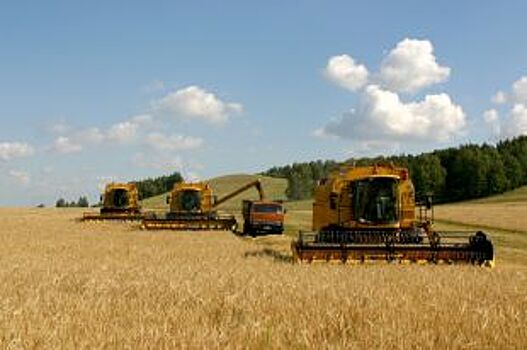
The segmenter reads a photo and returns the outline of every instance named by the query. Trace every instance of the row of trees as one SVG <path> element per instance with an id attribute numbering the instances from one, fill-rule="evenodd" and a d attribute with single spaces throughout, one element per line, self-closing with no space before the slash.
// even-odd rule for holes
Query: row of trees
<path id="1" fill-rule="evenodd" d="M 56 203 L 56 207 L 58 208 L 73 207 L 89 207 L 89 202 L 86 196 L 82 196 L 76 201 L 67 202 L 64 198 L 59 198 Z"/>
<path id="2" fill-rule="evenodd" d="M 346 163 L 361 165 L 368 165 L 392 162 L 397 165 L 407 167 L 415 186 L 417 195 L 433 194 L 436 202 L 447 202 L 478 198 L 501 193 L 527 184 L 527 136 L 522 136 L 514 139 L 503 141 L 495 145 L 468 145 L 425 153 L 418 155 L 404 155 L 372 158 L 350 159 Z M 298 163 L 282 167 L 275 167 L 266 171 L 265 175 L 287 178 L 289 183 L 287 193 L 289 199 L 303 199 L 312 197 L 317 181 L 342 164 L 331 161 L 316 161 L 318 162 Z"/>
<path id="3" fill-rule="evenodd" d="M 179 172 L 174 172 L 173 174 L 169 175 L 152 178 L 142 179 L 144 180 L 134 181 L 138 188 L 140 198 L 143 199 L 151 197 L 168 192 L 173 188 L 174 183 L 183 181 L 183 178 Z"/>

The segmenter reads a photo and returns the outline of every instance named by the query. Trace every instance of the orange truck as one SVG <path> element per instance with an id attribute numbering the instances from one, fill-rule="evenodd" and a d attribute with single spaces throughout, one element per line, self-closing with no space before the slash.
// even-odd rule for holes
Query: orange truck
<path id="1" fill-rule="evenodd" d="M 254 236 L 262 234 L 282 234 L 284 229 L 284 220 L 285 210 L 281 202 L 261 200 L 243 200 L 242 205 L 242 213 L 244 221 L 243 230 L 243 234 Z"/>

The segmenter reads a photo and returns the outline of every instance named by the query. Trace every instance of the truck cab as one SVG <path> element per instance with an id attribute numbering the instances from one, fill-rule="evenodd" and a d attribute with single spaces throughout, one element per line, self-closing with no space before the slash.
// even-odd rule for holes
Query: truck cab
<path id="1" fill-rule="evenodd" d="M 242 203 L 242 211 L 244 222 L 243 231 L 244 235 L 252 235 L 253 237 L 260 234 L 282 234 L 284 227 L 284 217 L 285 211 L 281 202 L 256 200 L 244 200 Z"/>

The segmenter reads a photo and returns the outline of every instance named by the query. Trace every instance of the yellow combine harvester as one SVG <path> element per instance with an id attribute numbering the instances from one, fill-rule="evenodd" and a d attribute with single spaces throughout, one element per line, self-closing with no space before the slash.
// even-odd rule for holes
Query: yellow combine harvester
<path id="1" fill-rule="evenodd" d="M 104 195 L 101 196 L 102 206 L 99 213 L 84 213 L 81 221 L 103 221 L 107 220 L 126 221 L 141 220 L 143 216 L 140 211 L 138 190 L 136 185 L 133 183 L 111 183 L 106 185 Z"/>
<path id="2" fill-rule="evenodd" d="M 257 189 L 261 200 L 264 200 L 264 193 L 260 180 L 256 180 L 245 185 L 218 200 L 213 194 L 213 190 L 208 183 L 201 182 L 195 183 L 176 183 L 166 203 L 170 204 L 170 210 L 162 217 L 152 214 L 144 218 L 142 227 L 151 230 L 163 229 L 178 230 L 231 230 L 235 231 L 237 227 L 237 222 L 233 214 L 219 213 L 216 207 L 243 192 L 253 187 Z"/>
<path id="3" fill-rule="evenodd" d="M 424 206 L 419 206 L 419 214 L 417 219 L 414 189 L 407 169 L 393 166 L 346 167 L 334 173 L 327 179 L 322 180 L 316 190 L 313 208 L 313 233 L 300 233 L 298 239 L 292 242 L 293 261 L 304 262 L 324 261 L 349 262 L 383 261 L 451 263 L 469 263 L 492 266 L 494 261 L 493 245 L 488 237 L 480 230 L 476 233 L 458 232 L 442 232 L 432 229 L 433 217 L 431 200 L 427 200 Z"/>

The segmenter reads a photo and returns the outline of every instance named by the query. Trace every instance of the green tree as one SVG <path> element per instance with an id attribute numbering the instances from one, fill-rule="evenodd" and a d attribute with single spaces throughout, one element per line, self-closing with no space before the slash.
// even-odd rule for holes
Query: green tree
<path id="1" fill-rule="evenodd" d="M 165 193 L 169 191 L 173 188 L 174 183 L 177 183 L 183 181 L 181 174 L 175 171 L 173 174 L 166 176 L 162 176 L 154 178 L 149 178 L 141 180 L 135 182 L 138 188 L 139 196 L 142 199 L 148 198 L 154 196 Z"/>
<path id="2" fill-rule="evenodd" d="M 89 202 L 86 196 L 81 196 L 78 201 L 77 204 L 78 207 L 89 207 Z"/>
<path id="3" fill-rule="evenodd" d="M 59 198 L 56 202 L 56 207 L 59 208 L 66 207 L 67 205 L 67 204 L 64 198 Z"/>
<path id="4" fill-rule="evenodd" d="M 484 146 L 483 151 L 484 151 L 485 163 L 487 174 L 487 191 L 483 194 L 486 196 L 501 193 L 509 189 L 509 181 L 506 174 L 505 167 L 500 154 L 494 147 Z"/>
<path id="5" fill-rule="evenodd" d="M 446 178 L 446 170 L 442 167 L 440 159 L 436 154 L 424 154 L 412 159 L 407 162 L 410 169 L 410 174 L 416 190 L 416 195 L 421 196 L 432 194 L 436 200 L 440 200 L 443 196 L 445 188 Z"/>
<path id="6" fill-rule="evenodd" d="M 504 153 L 506 154 L 502 154 L 502 159 L 505 175 L 508 181 L 508 185 L 507 189 L 513 189 L 518 187 L 522 185 L 522 168 L 519 161 L 514 156 L 509 153 Z"/>

